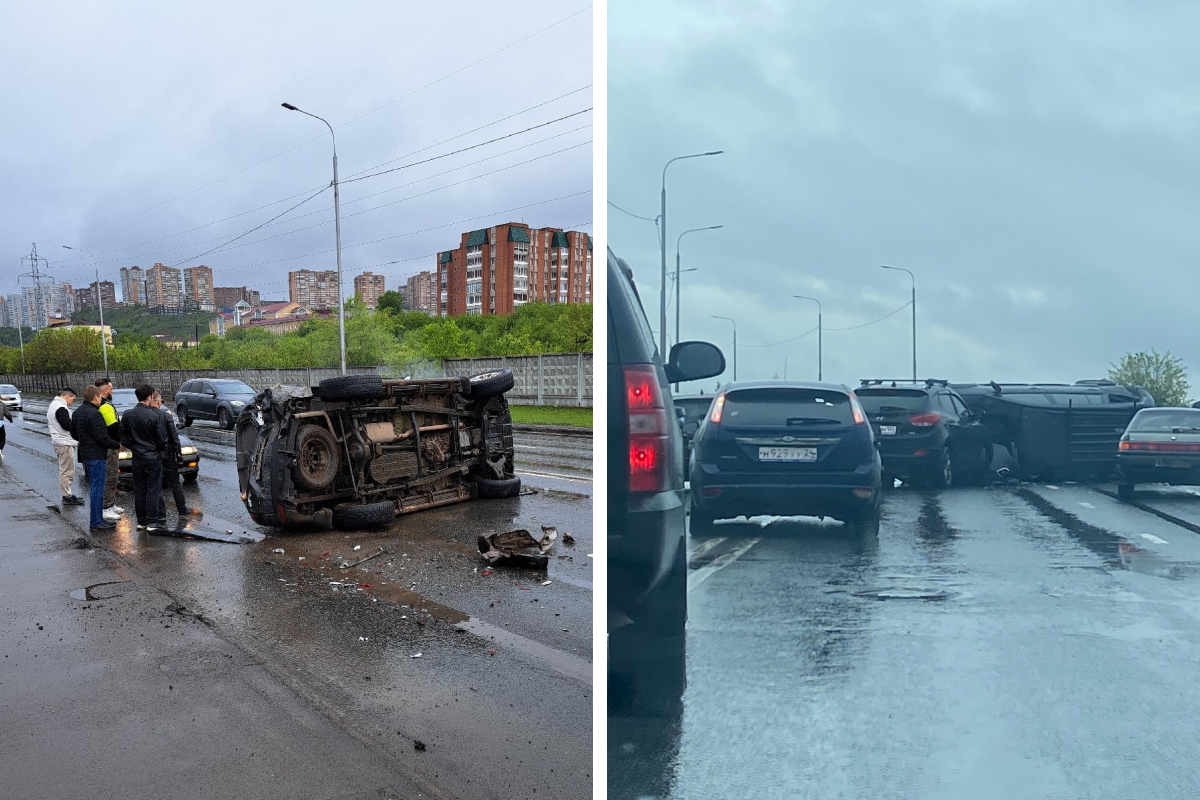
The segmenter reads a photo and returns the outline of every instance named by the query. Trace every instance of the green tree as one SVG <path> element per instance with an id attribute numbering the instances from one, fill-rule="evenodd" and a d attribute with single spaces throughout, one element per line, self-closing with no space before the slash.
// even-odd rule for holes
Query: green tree
<path id="1" fill-rule="evenodd" d="M 377 310 L 385 310 L 397 315 L 404 312 L 404 297 L 400 292 L 393 290 L 387 290 L 379 298 L 377 306 Z"/>
<path id="2" fill-rule="evenodd" d="M 79 327 L 68 329 L 47 329 L 40 331 L 25 347 L 26 362 L 29 371 L 44 374 L 96 370 L 103 366 L 102 342 L 99 332 L 86 328 Z"/>
<path id="3" fill-rule="evenodd" d="M 1159 406 L 1184 406 L 1186 402 L 1189 385 L 1184 364 L 1180 359 L 1172 356 L 1169 351 L 1159 354 L 1155 349 L 1148 352 L 1126 353 L 1117 365 L 1110 365 L 1109 378 L 1122 385 L 1139 386 L 1145 389 L 1152 395 Z"/>

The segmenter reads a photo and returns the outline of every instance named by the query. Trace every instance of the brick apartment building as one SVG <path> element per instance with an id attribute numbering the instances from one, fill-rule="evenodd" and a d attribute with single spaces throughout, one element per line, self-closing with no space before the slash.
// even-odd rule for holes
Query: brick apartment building
<path id="1" fill-rule="evenodd" d="M 368 271 L 354 277 L 354 294 L 357 300 L 373 310 L 377 308 L 380 296 L 385 292 L 385 277 L 381 275 L 376 275 Z"/>
<path id="2" fill-rule="evenodd" d="M 120 269 L 120 279 L 122 290 L 122 302 L 128 305 L 146 305 L 146 285 L 145 272 L 138 266 L 124 267 Z"/>
<path id="3" fill-rule="evenodd" d="M 485 229 L 463 233 L 459 249 L 438 253 L 437 260 L 438 315 L 457 316 L 468 314 L 508 314 L 527 302 L 566 304 L 592 303 L 592 243 L 587 233 L 550 228 L 537 229 L 518 223 L 507 223 Z"/>
<path id="4" fill-rule="evenodd" d="M 77 309 L 92 307 L 97 307 L 98 303 L 96 293 L 98 284 L 94 281 L 86 287 L 75 291 L 74 304 Z M 102 281 L 99 285 L 101 298 L 105 309 L 110 309 L 116 307 L 116 293 L 115 284 L 110 281 Z"/>
<path id="5" fill-rule="evenodd" d="M 146 271 L 146 285 L 147 305 L 152 313 L 182 313 L 184 307 L 183 290 L 181 278 L 181 270 L 157 263 Z"/>
<path id="6" fill-rule="evenodd" d="M 253 309 L 262 306 L 260 292 L 244 287 L 214 287 L 213 293 L 216 310 L 231 314 L 239 301 L 244 301 Z"/>
<path id="7" fill-rule="evenodd" d="M 405 287 L 405 310 L 423 311 L 430 314 L 437 314 L 437 276 L 435 272 L 429 271 L 422 271 L 411 276 L 407 279 Z"/>
<path id="8" fill-rule="evenodd" d="M 289 301 L 314 309 L 325 308 L 336 309 L 338 305 L 338 279 L 336 270 L 316 271 L 306 270 L 288 272 Z"/>
<path id="9" fill-rule="evenodd" d="M 184 307 L 190 311 L 211 311 L 215 309 L 213 278 L 212 269 L 203 265 L 183 269 L 183 293 Z"/>

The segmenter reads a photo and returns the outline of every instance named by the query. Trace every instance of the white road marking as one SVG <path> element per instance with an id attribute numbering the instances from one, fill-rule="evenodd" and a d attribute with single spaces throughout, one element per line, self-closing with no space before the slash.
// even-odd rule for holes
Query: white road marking
<path id="1" fill-rule="evenodd" d="M 688 575 L 688 589 L 689 593 L 698 587 L 714 574 L 734 562 L 748 551 L 762 539 L 753 537 L 732 551 L 721 555 L 710 564 Z"/>
<path id="2" fill-rule="evenodd" d="M 1146 540 L 1158 544 L 1168 544 L 1169 542 L 1161 538 L 1151 534 L 1143 533 L 1139 535 Z"/>
<path id="3" fill-rule="evenodd" d="M 725 537 L 716 537 L 704 541 L 693 550 L 688 560 L 696 559 L 701 557 L 725 540 Z"/>
<path id="4" fill-rule="evenodd" d="M 1092 504 L 1087 502 L 1082 502 L 1083 501 L 1079 502 L 1080 506 L 1091 509 L 1093 509 L 1096 507 Z"/>

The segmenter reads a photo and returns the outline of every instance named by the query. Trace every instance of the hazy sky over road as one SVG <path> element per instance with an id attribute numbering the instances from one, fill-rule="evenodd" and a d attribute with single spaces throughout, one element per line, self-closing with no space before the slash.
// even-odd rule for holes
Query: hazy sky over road
<path id="1" fill-rule="evenodd" d="M 92 261 L 62 249 L 63 244 L 87 248 L 100 257 L 102 277 L 118 283 L 120 266 L 208 264 L 218 286 L 252 285 L 267 298 L 286 298 L 288 269 L 334 269 L 333 196 L 328 190 L 271 225 L 214 254 L 198 255 L 284 211 L 331 181 L 330 136 L 322 123 L 279 107 L 284 100 L 326 118 L 337 130 L 346 295 L 352 294 L 352 276 L 366 268 L 387 275 L 390 289 L 406 274 L 434 267 L 433 252 L 457 246 L 460 232 L 508 221 L 592 230 L 591 115 L 590 111 L 477 149 L 370 179 L 347 182 L 356 173 L 404 166 L 588 109 L 592 106 L 592 19 L 586 3 L 530 0 L 501 4 L 459 0 L 428 3 L 223 2 L 211 3 L 7 3 L 0 7 L 0 76 L 0 248 L 0 294 L 13 293 L 21 258 L 35 241 L 53 276 L 79 287 L 93 280 Z M 476 65 L 471 63 L 524 39 L 518 44 Z"/>
<path id="2" fill-rule="evenodd" d="M 1064 381 L 1102 376 L 1125 350 L 1159 348 L 1183 357 L 1192 371 L 1193 396 L 1200 395 L 1200 342 L 1195 335 L 1200 246 L 1200 59 L 1192 33 L 1200 27 L 1200 6 L 1190 3 L 975 1 L 736 2 L 612 0 L 609 7 L 609 198 L 638 215 L 656 216 L 662 165 L 674 155 L 723 148 L 726 155 L 674 163 L 668 175 L 669 263 L 673 269 L 676 237 L 687 228 L 723 223 L 722 231 L 689 234 L 683 242 L 684 277 L 683 338 L 705 338 L 730 349 L 730 323 L 709 318 L 716 313 L 738 319 L 739 378 L 770 378 L 776 374 L 816 379 L 816 335 L 768 348 L 816 326 L 816 306 L 790 297 L 815 294 L 825 303 L 825 379 L 857 383 L 858 377 L 910 375 L 910 310 L 856 331 L 833 332 L 880 318 L 909 301 L 908 276 L 879 269 L 880 263 L 907 267 L 917 274 L 920 374 L 961 380 Z M 610 212 L 611 246 L 633 265 L 657 330 L 658 246 L 653 224 Z"/>

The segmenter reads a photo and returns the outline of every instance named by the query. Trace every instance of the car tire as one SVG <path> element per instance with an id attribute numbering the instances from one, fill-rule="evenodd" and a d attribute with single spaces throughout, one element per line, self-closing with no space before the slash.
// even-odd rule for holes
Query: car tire
<path id="1" fill-rule="evenodd" d="M 948 446 L 941 450 L 939 455 L 935 461 L 929 465 L 925 483 L 928 488 L 938 490 L 950 488 L 953 483 L 953 460 L 950 454 L 950 450 Z"/>
<path id="2" fill-rule="evenodd" d="M 880 518 L 880 507 L 878 502 L 873 502 L 856 511 L 846 522 L 847 526 L 854 535 L 865 538 L 877 535 Z"/>
<path id="3" fill-rule="evenodd" d="M 323 491 L 332 484 L 340 468 L 340 455 L 336 439 L 329 430 L 318 424 L 301 425 L 297 432 L 294 449 L 296 460 L 292 474 L 293 480 L 303 488 L 314 491 Z"/>
<path id="4" fill-rule="evenodd" d="M 385 395 L 382 380 L 378 375 L 344 375 L 321 380 L 318 388 L 321 399 L 329 400 L 379 399 Z"/>
<path id="5" fill-rule="evenodd" d="M 1126 502 L 1132 502 L 1135 496 L 1135 485 L 1132 483 L 1118 483 L 1117 490 L 1119 499 Z"/>
<path id="6" fill-rule="evenodd" d="M 505 393 L 513 389 L 515 382 L 512 371 L 508 369 L 501 369 L 471 376 L 468 380 L 472 398 L 484 399 Z"/>
<path id="7" fill-rule="evenodd" d="M 181 476 L 184 483 L 195 483 L 198 479 L 198 473 L 186 473 Z"/>
<path id="8" fill-rule="evenodd" d="M 231 430 L 234 425 L 234 419 L 232 414 L 229 409 L 222 407 L 218 409 L 217 419 L 218 424 L 221 429 Z"/>
<path id="9" fill-rule="evenodd" d="M 333 508 L 333 525 L 342 530 L 354 530 L 367 527 L 377 527 L 393 521 L 395 517 L 395 504 L 390 501 L 370 504 L 341 504 Z"/>
<path id="10" fill-rule="evenodd" d="M 689 520 L 689 532 L 692 537 L 703 536 L 712 536 L 715 526 L 715 520 L 713 516 L 693 506 Z"/>
<path id="11" fill-rule="evenodd" d="M 891 491 L 895 489 L 895 476 L 889 473 L 885 472 L 881 474 L 881 491 Z"/>
<path id="12" fill-rule="evenodd" d="M 521 480 L 518 475 L 502 479 L 493 479 L 477 477 L 471 477 L 470 482 L 474 484 L 476 496 L 480 499 L 501 499 L 515 497 L 519 495 L 521 488 Z"/>
<path id="13" fill-rule="evenodd" d="M 178 418 L 182 421 L 184 427 L 190 427 L 194 419 L 188 415 L 187 408 L 185 405 L 181 405 L 176 408 Z"/>

